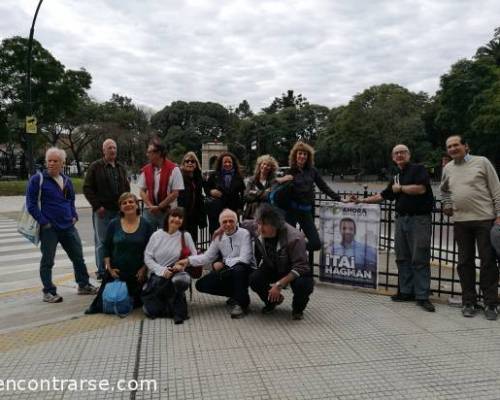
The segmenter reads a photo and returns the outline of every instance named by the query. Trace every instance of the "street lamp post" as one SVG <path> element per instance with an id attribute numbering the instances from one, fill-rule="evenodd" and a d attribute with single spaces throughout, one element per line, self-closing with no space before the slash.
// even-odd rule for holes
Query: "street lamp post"
<path id="1" fill-rule="evenodd" d="M 35 12 L 30 31 L 30 34 L 28 42 L 27 65 L 26 76 L 26 112 L 27 118 L 33 117 L 32 116 L 33 109 L 32 104 L 31 81 L 32 48 L 34 32 L 34 28 L 39 10 L 43 1 L 44 0 L 39 0 L 39 2 Z M 25 136 L 28 156 L 27 157 L 28 163 L 27 167 L 28 171 L 28 175 L 32 175 L 34 173 L 33 150 L 33 143 L 32 133 L 28 133 L 27 124 L 24 134 Z"/>

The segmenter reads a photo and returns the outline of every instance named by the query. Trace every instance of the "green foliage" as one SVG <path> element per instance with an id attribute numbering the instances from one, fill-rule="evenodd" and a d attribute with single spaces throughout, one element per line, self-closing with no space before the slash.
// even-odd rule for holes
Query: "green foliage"
<path id="1" fill-rule="evenodd" d="M 382 168 L 388 166 L 389 154 L 394 144 L 405 143 L 411 148 L 420 147 L 425 139 L 424 123 L 421 117 L 428 99 L 424 93 L 413 93 L 402 87 L 394 84 L 384 84 L 378 86 L 374 86 L 355 96 L 353 100 L 345 107 L 336 110 L 329 116 L 330 125 L 328 130 L 319 142 L 318 155 L 319 166 L 327 168 L 333 165 L 343 170 L 348 169 L 377 172 Z"/>

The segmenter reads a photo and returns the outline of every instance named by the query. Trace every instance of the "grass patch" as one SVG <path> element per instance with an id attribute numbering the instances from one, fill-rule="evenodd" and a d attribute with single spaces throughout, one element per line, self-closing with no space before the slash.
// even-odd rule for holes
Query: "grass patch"
<path id="1" fill-rule="evenodd" d="M 0 196 L 14 196 L 25 195 L 27 184 L 27 180 L 17 180 L 15 181 L 0 181 Z M 75 188 L 77 194 L 82 194 L 83 178 L 70 178 Z"/>

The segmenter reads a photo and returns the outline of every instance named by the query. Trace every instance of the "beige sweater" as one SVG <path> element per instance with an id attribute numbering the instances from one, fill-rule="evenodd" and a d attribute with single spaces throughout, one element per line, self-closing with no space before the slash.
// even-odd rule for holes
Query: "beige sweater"
<path id="1" fill-rule="evenodd" d="M 490 220 L 500 217 L 500 186 L 499 179 L 493 166 L 487 158 L 480 156 L 468 156 L 465 161 L 457 162 L 453 161 L 447 164 L 444 169 L 440 189 L 444 208 L 453 207 L 453 217 L 454 221 L 477 221 Z"/>

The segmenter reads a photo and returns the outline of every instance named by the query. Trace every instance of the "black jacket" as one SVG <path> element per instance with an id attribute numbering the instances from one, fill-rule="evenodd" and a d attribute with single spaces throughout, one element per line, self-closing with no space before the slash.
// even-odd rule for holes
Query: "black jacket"
<path id="1" fill-rule="evenodd" d="M 243 196 L 245 189 L 245 185 L 242 177 L 236 174 L 233 177 L 229 188 L 225 188 L 224 182 L 224 178 L 220 172 L 215 172 L 210 175 L 205 186 L 205 191 L 209 196 L 212 189 L 216 189 L 222 192 L 221 204 L 223 208 L 228 208 L 236 212 L 243 209 Z"/>
<path id="2" fill-rule="evenodd" d="M 184 185 L 185 189 L 179 192 L 179 195 L 177 199 L 178 205 L 184 208 L 185 212 L 185 226 L 193 226 L 206 227 L 206 213 L 204 207 L 203 182 L 201 172 L 197 171 L 191 176 L 183 173 Z"/>
<path id="3" fill-rule="evenodd" d="M 313 167 L 307 168 L 301 170 L 297 168 L 292 168 L 290 172 L 294 177 L 290 191 L 291 191 L 291 199 L 297 203 L 307 205 L 314 205 L 314 184 L 316 184 L 320 190 L 331 198 L 336 201 L 340 201 L 340 196 L 336 193 L 325 183 L 317 169 Z"/>

